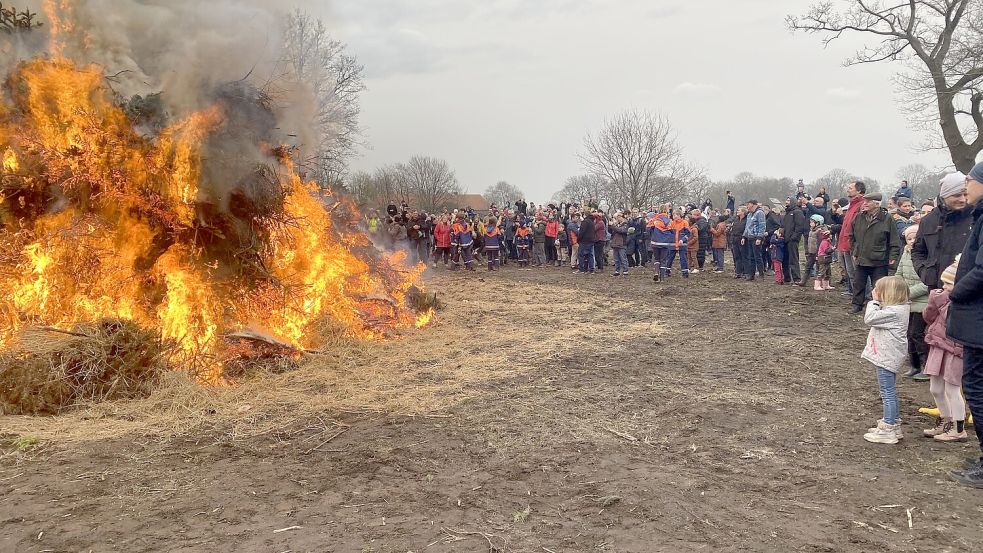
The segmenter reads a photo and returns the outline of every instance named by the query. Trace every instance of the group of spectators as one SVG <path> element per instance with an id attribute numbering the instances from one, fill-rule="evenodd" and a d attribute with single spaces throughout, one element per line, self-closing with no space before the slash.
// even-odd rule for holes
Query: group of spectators
<path id="1" fill-rule="evenodd" d="M 896 294 L 892 298 L 908 306 L 904 334 L 910 367 L 907 376 L 929 380 L 941 414 L 938 425 L 925 433 L 941 440 L 965 440 L 964 407 L 951 397 L 953 382 L 965 392 L 965 399 L 977 421 L 983 417 L 983 256 L 979 249 L 983 227 L 983 162 L 967 175 L 955 172 L 942 179 L 937 196 L 915 204 L 911 187 L 905 181 L 890 198 L 868 191 L 861 180 L 847 184 L 844 198 L 833 198 L 822 188 L 810 197 L 802 181 L 782 205 L 767 205 L 752 199 L 739 206 L 728 190 L 726 207 L 718 211 L 711 202 L 680 207 L 667 203 L 644 210 L 635 208 L 609 212 L 596 207 L 565 203 L 536 206 L 521 200 L 503 209 L 493 205 L 485 217 L 467 208 L 430 215 L 403 205 L 389 204 L 384 217 L 371 211 L 367 219 L 368 232 L 387 247 L 407 250 L 414 261 L 473 271 L 482 262 L 490 272 L 514 261 L 520 268 L 568 266 L 577 273 L 598 274 L 610 266 L 616 278 L 647 267 L 654 281 L 670 279 L 677 256 L 682 278 L 701 272 L 725 273 L 725 252 L 730 251 L 735 278 L 751 281 L 772 276 L 775 284 L 805 286 L 812 277 L 814 291 L 833 290 L 832 266 L 840 265 L 842 291 L 849 299 L 853 314 L 879 305 L 876 291 L 901 282 L 909 289 L 903 298 Z M 963 484 L 983 488 L 983 455 L 950 476 Z M 870 434 L 888 442 L 901 435 L 897 421 L 882 419 Z M 933 356 L 932 347 L 949 340 L 948 357 Z M 892 394 L 893 384 L 880 377 L 882 398 Z M 901 367 L 877 367 L 896 375 Z M 983 438 L 983 431 L 976 426 L 977 438 Z"/>

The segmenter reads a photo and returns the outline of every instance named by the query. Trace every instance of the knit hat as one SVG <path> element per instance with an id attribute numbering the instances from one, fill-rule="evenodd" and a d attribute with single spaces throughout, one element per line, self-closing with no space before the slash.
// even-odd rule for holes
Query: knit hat
<path id="1" fill-rule="evenodd" d="M 976 164 L 970 172 L 969 175 L 970 178 L 978 182 L 983 183 L 983 162 L 981 162 Z"/>
<path id="2" fill-rule="evenodd" d="M 955 281 L 957 269 L 957 265 L 959 261 L 959 255 L 956 259 L 950 266 L 948 266 L 942 274 L 940 278 L 943 284 L 947 284 L 951 286 L 955 284 Z"/>
<path id="3" fill-rule="evenodd" d="M 962 173 L 957 171 L 957 172 L 946 175 L 940 182 L 940 197 L 945 198 L 960 193 L 966 189 L 966 176 Z M 983 167 L 980 170 L 980 178 L 983 178 Z"/>
<path id="4" fill-rule="evenodd" d="M 810 218 L 811 220 L 816 222 L 818 226 L 819 225 L 823 225 L 825 221 L 824 217 L 821 215 L 817 214 L 813 214 Z"/>

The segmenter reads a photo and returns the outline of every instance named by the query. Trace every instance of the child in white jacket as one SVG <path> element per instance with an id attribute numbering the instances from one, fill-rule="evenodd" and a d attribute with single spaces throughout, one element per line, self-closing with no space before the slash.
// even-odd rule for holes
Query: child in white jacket
<path id="1" fill-rule="evenodd" d="M 908 284 L 900 277 L 885 277 L 878 280 L 872 291 L 872 300 L 866 307 L 864 322 L 871 327 L 869 333 L 866 346 L 861 356 L 875 366 L 883 407 L 883 418 L 863 436 L 865 440 L 875 443 L 896 444 L 903 437 L 898 420 L 899 410 L 896 388 L 896 377 L 907 356 L 907 331 L 910 309 Z"/>

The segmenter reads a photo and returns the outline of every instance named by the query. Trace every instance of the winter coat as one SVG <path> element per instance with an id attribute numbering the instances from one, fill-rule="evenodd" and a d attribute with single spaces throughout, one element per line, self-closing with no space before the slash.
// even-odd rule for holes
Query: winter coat
<path id="1" fill-rule="evenodd" d="M 951 304 L 949 292 L 939 289 L 930 292 L 922 316 L 927 324 L 925 338 L 925 342 L 930 346 L 939 348 L 958 357 L 963 357 L 963 346 L 948 337 L 946 327 Z"/>
<path id="2" fill-rule="evenodd" d="M 826 208 L 818 208 L 811 203 L 807 205 L 807 206 L 804 214 L 806 218 L 806 223 L 808 226 L 808 220 L 814 215 L 820 215 L 824 220 L 824 224 L 829 224 L 832 222 L 829 210 Z"/>
<path id="3" fill-rule="evenodd" d="M 606 221 L 601 217 L 595 217 L 594 222 L 595 238 L 595 242 L 601 242 L 606 241 L 607 237 L 607 228 Z"/>
<path id="4" fill-rule="evenodd" d="M 905 197 L 909 198 L 909 199 L 913 197 L 913 189 L 909 186 L 905 185 L 898 188 L 894 195 L 896 197 Z"/>
<path id="5" fill-rule="evenodd" d="M 506 241 L 513 241 L 515 236 L 516 225 L 514 219 L 510 218 L 505 218 L 502 224 L 503 232 L 503 236 Z"/>
<path id="6" fill-rule="evenodd" d="M 497 250 L 501 247 L 502 239 L 502 235 L 498 228 L 496 227 L 489 230 L 484 233 L 484 248 L 486 251 L 493 250 Z"/>
<path id="7" fill-rule="evenodd" d="M 515 244 L 518 249 L 529 249 L 532 247 L 533 241 L 532 235 L 528 227 L 524 227 L 520 226 L 516 231 Z"/>
<path id="8" fill-rule="evenodd" d="M 570 245 L 577 245 L 578 241 L 577 237 L 579 230 L 579 225 L 571 220 L 567 225 L 566 232 L 568 239 Z"/>
<path id="9" fill-rule="evenodd" d="M 545 233 L 546 237 L 555 239 L 558 235 L 560 227 L 559 221 L 551 220 L 546 225 L 545 229 Z"/>
<path id="10" fill-rule="evenodd" d="M 957 269 L 955 284 L 949 295 L 951 301 L 947 331 L 949 337 L 965 346 L 983 349 L 983 295 L 983 251 L 980 246 L 983 241 L 983 197 L 977 201 L 972 213 L 976 221 L 965 245 Z"/>
<path id="11" fill-rule="evenodd" d="M 904 230 L 915 224 L 914 217 L 916 212 L 913 211 L 906 215 L 900 212 L 893 213 L 892 217 L 898 230 L 899 234 L 903 234 Z"/>
<path id="12" fill-rule="evenodd" d="M 749 213 L 746 218 L 746 224 L 744 232 L 744 236 L 750 238 L 765 238 L 767 235 L 766 225 L 764 211 L 759 206 L 753 213 Z"/>
<path id="13" fill-rule="evenodd" d="M 655 247 L 664 248 L 669 248 L 674 246 L 675 242 L 675 233 L 671 228 L 671 220 L 667 214 L 661 213 L 656 215 L 646 223 L 649 231 L 651 245 Z"/>
<path id="14" fill-rule="evenodd" d="M 787 247 L 785 239 L 776 235 L 771 236 L 769 252 L 773 259 L 780 261 L 785 259 Z"/>
<path id="15" fill-rule="evenodd" d="M 452 244 L 464 247 L 469 247 L 473 245 L 473 228 L 466 222 L 460 222 L 454 224 L 452 228 Z"/>
<path id="16" fill-rule="evenodd" d="M 909 304 L 895 305 L 882 307 L 878 301 L 872 301 L 867 304 L 864 322 L 871 327 L 868 335 L 866 347 L 860 356 L 876 366 L 897 373 L 907 358 L 907 329 L 909 320 L 910 308 Z"/>
<path id="17" fill-rule="evenodd" d="M 791 244 L 797 244 L 800 240 L 808 227 L 806 222 L 806 218 L 802 210 L 797 207 L 789 207 L 784 215 L 782 225 L 783 233 L 787 242 Z"/>
<path id="18" fill-rule="evenodd" d="M 691 234 L 689 224 L 683 219 L 679 219 L 677 220 L 672 220 L 669 227 L 674 236 L 674 243 L 670 247 L 670 249 L 686 251 Z"/>
<path id="19" fill-rule="evenodd" d="M 594 222 L 593 217 L 585 217 L 582 221 L 578 230 L 577 237 L 577 243 L 583 246 L 592 246 L 596 240 L 595 222 Z"/>
<path id="20" fill-rule="evenodd" d="M 854 220 L 860 212 L 864 201 L 863 196 L 858 194 L 851 199 L 845 215 L 843 217 L 837 243 L 837 251 L 842 252 L 851 252 L 851 240 L 852 224 Z"/>
<path id="21" fill-rule="evenodd" d="M 807 236 L 805 246 L 805 254 L 818 255 L 818 250 L 820 238 L 820 226 L 810 230 Z"/>
<path id="22" fill-rule="evenodd" d="M 711 248 L 716 249 L 725 249 L 727 246 L 727 227 L 726 222 L 720 221 L 715 226 L 710 229 L 711 236 L 712 234 Z"/>
<path id="23" fill-rule="evenodd" d="M 921 313 L 927 304 L 929 289 L 920 279 L 915 271 L 911 261 L 910 249 L 905 247 L 899 261 L 896 276 L 904 279 L 908 285 L 911 305 L 911 312 L 916 313 Z"/>
<path id="24" fill-rule="evenodd" d="M 769 236 L 773 235 L 775 230 L 782 227 L 782 217 L 778 213 L 774 211 L 770 211 L 766 218 L 766 231 Z"/>
<path id="25" fill-rule="evenodd" d="M 611 237 L 610 248 L 617 249 L 624 248 L 626 245 L 628 237 L 628 229 L 627 225 L 614 223 L 609 226 Z"/>
<path id="26" fill-rule="evenodd" d="M 691 252 L 695 252 L 700 249 L 700 245 L 701 237 L 698 229 L 695 223 L 691 223 L 688 228 L 690 233 L 690 236 L 687 242 L 687 251 Z"/>
<path id="27" fill-rule="evenodd" d="M 546 224 L 541 221 L 534 224 L 532 230 L 533 240 L 535 244 L 545 244 L 546 236 Z"/>
<path id="28" fill-rule="evenodd" d="M 940 278 L 941 274 L 954 260 L 966 244 L 974 218 L 972 208 L 956 211 L 950 210 L 940 198 L 938 206 L 932 211 L 921 219 L 912 250 L 912 263 L 922 281 L 931 289 L 937 289 L 943 287 Z"/>
<path id="29" fill-rule="evenodd" d="M 451 235 L 452 229 L 450 224 L 446 223 L 438 223 L 434 229 L 434 233 L 435 243 L 437 248 L 446 248 L 451 246 Z"/>
<path id="30" fill-rule="evenodd" d="M 730 245 L 733 247 L 740 247 L 743 236 L 746 229 L 747 217 L 735 219 L 731 227 L 729 235 Z"/>
<path id="31" fill-rule="evenodd" d="M 702 250 L 706 250 L 711 248 L 712 237 L 710 231 L 710 226 L 706 218 L 701 215 L 701 216 L 693 220 L 693 225 L 699 240 L 698 245 L 698 249 Z"/>
<path id="32" fill-rule="evenodd" d="M 901 244 L 896 227 L 885 209 L 881 208 L 869 219 L 866 213 L 862 213 L 852 222 L 851 241 L 851 253 L 856 259 L 856 264 L 860 266 L 876 267 L 889 265 L 892 260 L 896 262 L 900 256 Z"/>

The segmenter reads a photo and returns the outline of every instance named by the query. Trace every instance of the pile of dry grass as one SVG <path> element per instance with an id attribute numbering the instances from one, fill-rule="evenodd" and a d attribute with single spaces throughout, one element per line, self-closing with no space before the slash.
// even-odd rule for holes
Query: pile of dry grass
<path id="1" fill-rule="evenodd" d="M 91 324 L 81 325 L 70 331 L 34 327 L 24 331 L 13 346 L 0 354 L 0 414 L 57 414 L 70 407 L 93 402 L 147 397 L 158 384 L 162 375 L 170 369 L 168 359 L 175 346 L 161 339 L 159 333 L 142 328 L 130 321 L 107 319 Z"/>

